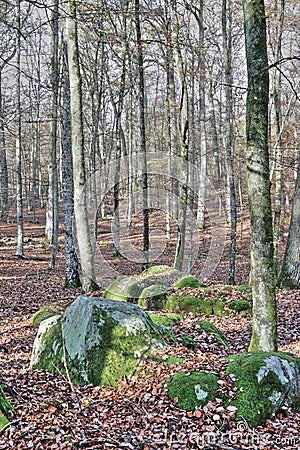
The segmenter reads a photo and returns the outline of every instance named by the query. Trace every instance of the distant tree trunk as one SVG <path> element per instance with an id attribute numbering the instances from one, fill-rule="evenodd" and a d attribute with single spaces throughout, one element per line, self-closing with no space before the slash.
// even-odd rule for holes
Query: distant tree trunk
<path id="1" fill-rule="evenodd" d="M 176 0 L 172 0 L 171 5 L 172 20 L 173 26 L 172 35 L 172 42 L 174 47 L 176 64 L 180 85 L 180 105 L 177 118 L 178 134 L 180 142 L 181 170 L 181 180 L 179 188 L 179 198 L 180 202 L 179 206 L 178 223 L 178 233 L 176 251 L 174 266 L 177 270 L 182 270 L 183 266 L 185 249 L 186 227 L 187 206 L 188 194 L 187 196 L 188 175 L 188 156 L 189 134 L 189 124 L 188 117 L 189 113 L 188 106 L 188 92 L 183 58 L 179 42 L 179 25 L 178 21 Z"/>
<path id="2" fill-rule="evenodd" d="M 226 127 L 225 141 L 226 165 L 228 192 L 230 203 L 231 239 L 228 278 L 228 284 L 235 284 L 235 270 L 236 248 L 236 237 L 237 219 L 236 204 L 235 181 L 233 158 L 234 142 L 233 117 L 233 103 L 232 86 L 233 82 L 232 73 L 232 4 L 231 0 L 223 0 L 222 9 L 222 23 L 223 49 L 225 69 L 225 85 L 226 107 L 226 115 L 225 119 Z"/>
<path id="3" fill-rule="evenodd" d="M 90 239 L 90 233 L 88 219 L 86 196 L 86 179 L 84 159 L 83 130 L 82 103 L 82 93 L 78 49 L 78 41 L 76 15 L 76 5 L 74 0 L 69 0 L 66 5 L 67 6 L 66 31 L 66 37 L 68 52 L 68 63 L 70 82 L 71 128 L 71 134 L 73 165 L 74 193 L 74 207 L 76 228 L 82 273 L 82 286 L 84 292 L 91 292 L 98 289 L 96 282 L 93 251 Z"/>
<path id="4" fill-rule="evenodd" d="M 253 300 L 253 319 L 252 336 L 249 351 L 273 351 L 277 349 L 277 318 L 273 253 L 272 212 L 271 208 L 268 136 L 268 102 L 269 88 L 268 65 L 266 41 L 266 18 L 263 0 L 243 0 L 245 34 L 248 80 L 248 87 L 246 113 L 246 157 L 248 181 L 248 188 L 251 234 L 251 280 Z"/>
<path id="5" fill-rule="evenodd" d="M 278 266 L 278 251 L 280 235 L 282 201 L 282 187 L 283 177 L 282 166 L 283 152 L 281 134 L 282 119 L 281 102 L 281 72 L 275 68 L 273 97 L 274 101 L 275 123 L 275 133 L 276 139 L 274 148 L 275 166 L 275 195 L 274 218 L 274 257 L 275 273 L 277 276 Z M 282 36 L 284 20 L 284 8 L 285 0 L 279 0 L 279 4 L 276 39 L 275 57 L 275 61 L 279 61 L 282 56 L 282 52 L 281 48 L 282 42 Z"/>
<path id="6" fill-rule="evenodd" d="M 148 198 L 148 184 L 147 161 L 146 136 L 145 111 L 145 93 L 144 72 L 143 53 L 141 36 L 140 17 L 140 5 L 139 0 L 135 0 L 135 20 L 137 41 L 138 63 L 139 97 L 139 113 L 140 135 L 140 142 L 142 166 L 142 177 L 143 199 L 143 255 L 144 259 L 142 268 L 147 269 L 149 265 L 149 221 Z"/>
<path id="7" fill-rule="evenodd" d="M 52 183 L 53 181 L 52 194 L 53 217 L 52 228 L 52 249 L 51 260 L 49 265 L 49 269 L 55 269 L 56 258 L 58 243 L 58 227 L 59 223 L 58 212 L 58 181 L 57 158 L 57 126 L 58 94 L 59 69 L 58 68 L 58 46 L 59 42 L 58 27 L 58 10 L 59 4 L 58 0 L 55 0 L 52 13 L 52 42 L 51 73 L 52 91 L 51 134 L 51 153 Z"/>
<path id="8" fill-rule="evenodd" d="M 67 51 L 66 43 L 64 41 L 63 46 L 63 102 L 62 125 L 62 188 L 63 204 L 64 218 L 65 240 L 66 267 L 65 272 L 65 288 L 80 287 L 79 266 L 75 247 L 74 224 L 74 206 L 73 197 L 74 193 L 73 184 L 73 165 L 72 158 L 71 135 L 70 102 L 70 90 L 68 70 Z"/>
<path id="9" fill-rule="evenodd" d="M 21 100 L 20 96 L 21 80 L 21 15 L 20 0 L 17 0 L 16 7 L 17 28 L 16 31 L 16 68 L 17 72 L 16 77 L 16 143 L 15 141 L 16 149 L 16 163 L 17 185 L 17 219 L 18 231 L 16 255 L 23 258 L 24 237 L 23 216 L 22 180 L 22 159 L 21 134 L 22 130 L 21 121 Z"/>
<path id="10" fill-rule="evenodd" d="M 300 151 L 298 154 L 297 175 L 293 199 L 291 219 L 288 238 L 284 257 L 278 282 L 278 285 L 283 288 L 287 288 L 300 289 L 300 257 L 299 259 L 300 251 Z"/>
<path id="11" fill-rule="evenodd" d="M 0 69 L 0 181 L 1 191 L 0 198 L 1 214 L 1 218 L 4 223 L 7 223 L 8 219 L 9 208 L 8 195 L 8 169 L 7 164 L 6 143 L 4 131 L 4 113 L 3 109 L 2 88 L 2 66 Z"/>

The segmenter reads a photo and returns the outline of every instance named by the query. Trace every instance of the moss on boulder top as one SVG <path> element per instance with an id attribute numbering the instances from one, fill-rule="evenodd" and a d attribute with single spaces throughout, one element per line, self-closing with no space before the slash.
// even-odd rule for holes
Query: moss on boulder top
<path id="1" fill-rule="evenodd" d="M 216 298 L 205 298 L 205 296 L 191 297 L 170 295 L 167 299 L 165 305 L 165 309 L 173 311 L 182 311 L 200 313 L 207 315 L 211 315 L 214 314 L 218 316 L 224 315 L 224 303 L 220 299 Z"/>
<path id="2" fill-rule="evenodd" d="M 219 387 L 217 381 L 220 379 L 215 375 L 210 373 L 198 372 L 187 373 L 181 372 L 177 372 L 173 377 L 171 381 L 167 384 L 168 394 L 169 398 L 172 400 L 176 399 L 179 407 L 192 412 L 196 406 L 204 406 L 210 401 L 214 401 L 216 398 L 216 393 Z"/>
<path id="3" fill-rule="evenodd" d="M 164 301 L 165 297 L 164 293 L 164 289 L 161 285 L 157 284 L 156 285 L 152 285 L 146 288 L 144 288 L 138 300 L 138 305 L 142 307 L 147 310 L 153 311 L 157 311 L 163 309 L 164 305 Z"/>
<path id="4" fill-rule="evenodd" d="M 206 287 L 206 285 L 201 282 L 200 281 L 197 277 L 190 274 L 187 275 L 179 279 L 174 285 L 175 288 L 180 289 L 187 287 L 193 288 Z"/>
<path id="5" fill-rule="evenodd" d="M 139 306 L 118 301 L 80 296 L 70 305 L 62 316 L 55 316 L 45 320 L 41 324 L 34 344 L 30 367 L 56 372 L 60 372 L 69 377 L 74 384 L 88 384 L 117 386 L 120 379 L 134 372 L 143 354 L 152 354 L 158 346 L 164 346 L 164 340 L 159 330 L 144 311 Z"/>
<path id="6" fill-rule="evenodd" d="M 35 313 L 29 321 L 34 327 L 38 327 L 42 321 L 48 318 L 62 313 L 64 309 L 64 308 L 54 305 L 47 305 L 49 306 L 45 306 Z"/>
<path id="7" fill-rule="evenodd" d="M 283 407 L 290 407 L 296 411 L 300 411 L 300 359 L 286 353 L 277 352 L 271 353 L 260 352 L 256 353 L 247 353 L 235 355 L 229 358 L 229 362 L 227 370 L 227 375 L 234 374 L 236 380 L 235 384 L 236 388 L 236 399 L 230 402 L 237 408 L 237 420 L 243 418 L 251 428 L 264 424 L 267 419 L 272 417 Z"/>

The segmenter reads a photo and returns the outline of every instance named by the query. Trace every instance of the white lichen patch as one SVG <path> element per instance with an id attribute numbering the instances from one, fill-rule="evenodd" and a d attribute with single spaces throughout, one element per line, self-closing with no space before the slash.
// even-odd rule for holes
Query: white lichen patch
<path id="1" fill-rule="evenodd" d="M 283 397 L 282 393 L 274 390 L 272 393 L 272 395 L 267 398 L 271 401 L 271 402 L 273 405 L 277 405 L 280 400 L 281 402 L 282 395 Z"/>
<path id="2" fill-rule="evenodd" d="M 265 365 L 261 367 L 257 375 L 258 382 L 260 383 L 264 377 L 266 377 L 269 373 L 271 371 L 275 373 L 284 387 L 288 383 L 294 380 L 299 379 L 299 370 L 294 362 L 290 362 L 284 359 L 282 359 L 276 356 L 271 356 L 264 359 Z"/>
<path id="3" fill-rule="evenodd" d="M 200 401 L 204 399 L 208 396 L 208 392 L 204 391 L 199 384 L 194 387 L 196 398 Z"/>

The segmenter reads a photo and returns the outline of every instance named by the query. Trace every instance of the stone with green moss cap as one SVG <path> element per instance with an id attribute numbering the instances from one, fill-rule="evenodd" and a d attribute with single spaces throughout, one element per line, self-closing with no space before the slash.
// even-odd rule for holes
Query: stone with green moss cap
<path id="1" fill-rule="evenodd" d="M 186 287 L 195 288 L 202 287 L 206 287 L 206 285 L 199 280 L 196 276 L 190 274 L 183 276 L 181 279 L 177 280 L 175 284 L 174 285 L 175 288 L 181 289 Z"/>
<path id="2" fill-rule="evenodd" d="M 171 400 L 178 399 L 178 406 L 189 411 L 193 411 L 196 406 L 204 406 L 210 401 L 214 401 L 216 398 L 216 393 L 219 387 L 217 381 L 219 380 L 218 376 L 210 373 L 200 372 L 194 372 L 190 373 L 178 372 L 167 385 L 168 395 Z"/>
<path id="3" fill-rule="evenodd" d="M 229 358 L 229 362 L 227 370 L 227 375 L 234 374 L 236 378 L 236 399 L 230 402 L 237 408 L 237 412 L 236 416 L 237 420 L 244 419 L 250 428 L 264 424 L 267 419 L 271 419 L 282 407 L 286 408 L 290 407 L 296 411 L 300 411 L 300 359 L 290 354 L 278 352 L 270 353 L 258 352 L 256 353 L 247 353 L 235 355 Z"/>
<path id="4" fill-rule="evenodd" d="M 165 296 L 164 293 L 164 289 L 161 285 L 155 284 L 143 289 L 143 290 L 138 300 L 138 304 L 145 309 L 151 311 L 157 311 L 163 309 L 164 305 Z"/>
<path id="5" fill-rule="evenodd" d="M 31 367 L 62 373 L 69 378 L 75 384 L 88 384 L 117 386 L 119 380 L 133 373 L 143 354 L 152 354 L 158 346 L 164 346 L 164 341 L 158 329 L 145 312 L 137 305 L 111 300 L 80 296 L 68 307 L 63 316 L 55 316 L 45 320 L 41 324 L 34 344 L 31 362 Z"/>

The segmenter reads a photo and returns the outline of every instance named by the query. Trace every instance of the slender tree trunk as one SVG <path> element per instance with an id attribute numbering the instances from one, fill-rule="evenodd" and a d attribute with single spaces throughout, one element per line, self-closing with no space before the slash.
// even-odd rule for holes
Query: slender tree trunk
<path id="1" fill-rule="evenodd" d="M 67 7 L 66 30 L 66 37 L 68 53 L 68 63 L 70 82 L 71 127 L 71 134 L 73 165 L 74 193 L 74 207 L 76 228 L 82 273 L 82 286 L 84 292 L 91 292 L 98 289 L 96 282 L 94 259 L 90 237 L 86 197 L 86 179 L 84 159 L 83 130 L 82 101 L 81 79 L 79 62 L 77 29 L 76 14 L 76 5 L 74 0 L 69 0 L 66 5 Z"/>
<path id="2" fill-rule="evenodd" d="M 1 214 L 1 218 L 4 223 L 7 223 L 8 219 L 9 208 L 8 195 L 8 169 L 7 164 L 6 143 L 4 129 L 4 113 L 3 109 L 2 88 L 2 68 L 0 68 L 0 175 L 1 191 L 0 198 Z"/>
<path id="3" fill-rule="evenodd" d="M 23 217 L 23 209 L 22 186 L 22 153 L 21 134 L 22 130 L 21 119 L 21 101 L 20 94 L 21 82 L 21 15 L 20 0 L 17 0 L 16 7 L 17 26 L 16 35 L 17 33 L 16 42 L 16 67 L 17 71 L 16 78 L 16 145 L 16 164 L 17 186 L 17 220 L 18 230 L 17 243 L 16 256 L 23 257 L 24 236 Z"/>
<path id="4" fill-rule="evenodd" d="M 135 20 L 137 41 L 139 86 L 139 113 L 140 135 L 140 142 L 142 166 L 142 177 L 143 199 L 143 255 L 144 259 L 143 264 L 143 269 L 147 269 L 149 265 L 149 221 L 148 198 L 148 184 L 147 161 L 146 138 L 145 109 L 145 94 L 144 71 L 143 54 L 140 21 L 140 4 L 139 0 L 135 0 Z"/>
<path id="5" fill-rule="evenodd" d="M 64 218 L 65 240 L 66 267 L 65 272 L 65 287 L 68 288 L 80 286 L 79 267 L 75 246 L 74 237 L 74 206 L 73 197 L 74 193 L 73 184 L 73 165 L 72 158 L 71 135 L 70 101 L 70 89 L 68 72 L 67 49 L 66 43 L 64 41 L 63 48 L 63 102 L 62 125 L 62 188 L 63 204 Z"/>
<path id="6" fill-rule="evenodd" d="M 275 68 L 273 97 L 274 101 L 275 123 L 275 133 L 276 139 L 274 148 L 275 164 L 275 181 L 276 185 L 275 190 L 274 224 L 274 255 L 275 275 L 277 275 L 278 267 L 278 251 L 280 236 L 281 215 L 282 203 L 282 195 L 283 175 L 282 168 L 283 152 L 281 134 L 282 119 L 281 104 L 281 72 Z M 282 36 L 284 20 L 284 12 L 285 0 L 279 0 L 279 4 L 276 41 L 275 57 L 275 61 L 279 61 L 282 56 L 282 52 L 281 48 L 282 42 Z"/>
<path id="7" fill-rule="evenodd" d="M 268 102 L 269 88 L 268 65 L 266 41 L 266 18 L 263 0 L 243 0 L 248 82 L 248 87 L 246 113 L 246 155 L 251 235 L 251 280 L 253 300 L 253 319 L 252 336 L 249 351 L 273 351 L 277 349 L 277 311 L 276 306 L 273 249 L 272 216 L 270 190 L 270 180 L 268 138 Z"/>
<path id="8" fill-rule="evenodd" d="M 222 23 L 223 49 L 225 69 L 225 85 L 226 107 L 226 115 L 225 119 L 226 127 L 225 145 L 226 159 L 226 165 L 228 188 L 230 203 L 231 239 L 228 278 L 228 284 L 235 284 L 235 270 L 236 248 L 236 235 L 237 219 L 236 204 L 235 181 L 233 158 L 234 148 L 233 112 L 233 103 L 232 86 L 233 82 L 232 73 L 232 4 L 231 0 L 223 0 L 222 9 Z"/>
<path id="9" fill-rule="evenodd" d="M 52 225 L 52 249 L 51 260 L 49 265 L 49 269 L 55 269 L 55 265 L 58 243 L 58 226 L 59 222 L 58 211 L 58 181 L 57 158 L 57 125 L 58 91 L 59 72 L 58 65 L 58 44 L 59 46 L 58 23 L 59 19 L 58 14 L 58 10 L 59 4 L 58 0 L 55 0 L 52 13 L 52 52 L 51 71 L 52 91 L 51 136 L 51 155 L 52 177 L 53 184 L 52 191 L 53 220 Z"/>
<path id="10" fill-rule="evenodd" d="M 187 87 L 184 63 L 179 42 L 179 26 L 177 14 L 177 7 L 176 0 L 171 0 L 171 9 L 173 28 L 171 37 L 174 48 L 176 65 L 180 84 L 180 105 L 177 118 L 178 134 L 180 142 L 181 169 L 182 173 L 181 180 L 185 180 L 180 183 L 179 190 L 179 198 L 180 202 L 179 206 L 178 223 L 178 233 L 176 251 L 174 266 L 177 270 L 182 270 L 183 266 L 185 250 L 186 226 L 187 206 L 188 194 L 187 196 L 188 175 L 188 156 L 189 134 L 189 125 L 188 116 L 189 112 L 188 103 L 188 91 Z"/>
<path id="11" fill-rule="evenodd" d="M 280 287 L 298 289 L 300 288 L 300 261 L 299 257 L 300 253 L 300 151 L 298 154 L 297 175 L 293 199 L 291 219 L 288 238 L 283 261 L 279 277 L 278 283 Z"/>

